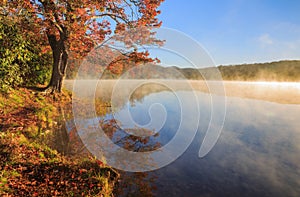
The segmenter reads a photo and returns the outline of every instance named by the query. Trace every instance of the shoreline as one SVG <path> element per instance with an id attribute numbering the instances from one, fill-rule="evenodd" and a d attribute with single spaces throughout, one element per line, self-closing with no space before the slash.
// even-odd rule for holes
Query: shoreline
<path id="1" fill-rule="evenodd" d="M 70 111 L 71 101 L 71 95 L 66 91 L 57 98 L 53 95 L 46 95 L 41 92 L 37 92 L 24 88 L 12 89 L 8 94 L 0 94 L 0 161 L 0 195 L 7 196 L 102 196 L 111 196 L 119 177 L 119 173 L 100 161 L 92 157 L 66 153 L 65 150 L 71 148 L 78 148 L 76 144 L 72 144 L 72 136 L 67 134 L 64 121 L 72 116 Z M 65 146 L 61 149 L 61 145 Z"/>

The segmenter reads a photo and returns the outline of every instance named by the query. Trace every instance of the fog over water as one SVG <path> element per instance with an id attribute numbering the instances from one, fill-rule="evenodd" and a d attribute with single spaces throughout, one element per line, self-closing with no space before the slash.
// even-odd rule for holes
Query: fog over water
<path id="1" fill-rule="evenodd" d="M 135 88 L 137 84 L 147 83 L 158 84 L 165 84 L 170 87 L 174 90 L 181 90 L 190 89 L 207 93 L 213 93 L 208 89 L 207 83 L 215 84 L 220 87 L 224 86 L 225 94 L 226 96 L 233 97 L 250 98 L 260 100 L 264 100 L 272 102 L 282 103 L 289 104 L 300 104 L 300 82 L 256 82 L 234 81 L 209 81 L 187 80 L 162 80 L 158 79 L 148 80 L 131 80 L 124 79 L 120 80 L 98 80 L 100 81 L 92 80 L 78 80 L 81 85 L 82 83 L 82 91 L 83 91 L 92 84 L 98 84 L 98 88 L 95 90 L 97 94 L 101 95 L 101 97 L 107 99 L 108 102 L 111 98 L 111 95 L 115 85 L 117 84 L 120 89 L 122 86 L 122 91 L 118 93 L 123 94 L 128 94 L 128 92 Z M 140 88 L 139 91 L 143 91 L 145 95 L 147 92 L 160 92 L 168 88 L 162 86 L 156 85 L 158 86 L 152 86 L 151 90 L 147 90 Z M 65 88 L 72 90 L 73 86 L 73 80 L 65 80 Z M 219 92 L 224 95 L 223 91 Z"/>
<path id="2" fill-rule="evenodd" d="M 120 129 L 116 130 L 111 136 L 112 141 L 116 142 L 121 147 L 125 147 L 127 141 L 127 145 L 133 142 L 133 146 L 128 146 L 133 151 L 142 151 L 145 145 L 146 151 L 155 150 L 157 143 L 161 148 L 174 138 L 183 118 L 189 121 L 199 117 L 199 123 L 195 137 L 188 148 L 180 157 L 170 164 L 162 168 L 146 173 L 149 179 L 143 179 L 143 183 L 152 189 L 146 193 L 138 193 L 137 188 L 140 183 L 135 183 L 134 179 L 130 181 L 135 187 L 128 188 L 121 192 L 119 196 L 137 196 L 141 195 L 168 196 L 300 196 L 300 190 L 300 87 L 300 83 L 252 82 L 236 82 L 224 81 L 221 87 L 225 90 L 226 117 L 221 134 L 216 144 L 205 157 L 199 158 L 198 153 L 209 126 L 218 127 L 211 122 L 212 110 L 212 102 L 209 89 L 205 81 L 155 80 L 148 80 L 141 83 L 141 80 L 103 80 L 98 82 L 97 89 L 92 85 L 96 82 L 86 80 L 78 82 L 80 87 L 76 94 L 82 94 L 93 99 L 101 98 L 101 100 L 112 103 L 111 112 L 93 118 L 93 120 L 104 121 L 115 119 Z M 146 129 L 153 132 L 143 133 L 149 137 L 146 144 L 133 141 L 131 137 Z M 192 110 L 182 118 L 181 103 L 185 103 L 187 108 L 199 107 L 199 112 Z M 193 132 L 192 121 L 191 124 L 184 124 L 183 128 L 186 134 Z M 218 106 L 218 102 L 224 101 L 224 95 L 217 95 L 213 104 Z M 123 177 L 120 183 L 127 182 L 135 173 L 128 173 L 128 177 Z M 72 81 L 66 81 L 65 85 L 66 89 L 72 89 Z M 210 82 L 210 87 L 221 84 L 218 82 Z M 94 88 L 95 93 L 91 94 L 90 88 Z M 192 100 L 196 95 L 197 104 Z M 117 140 L 121 135 L 125 140 Z M 181 135 L 183 142 L 186 136 Z M 179 148 L 182 142 L 177 141 Z M 93 135 L 93 139 L 97 139 L 97 135 Z M 222 114 L 216 114 L 217 118 Z M 87 128 L 92 125 L 86 125 Z"/>

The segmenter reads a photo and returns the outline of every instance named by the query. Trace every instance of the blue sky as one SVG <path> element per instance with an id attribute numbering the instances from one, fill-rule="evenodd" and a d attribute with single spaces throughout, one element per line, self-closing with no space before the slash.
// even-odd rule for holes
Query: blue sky
<path id="1" fill-rule="evenodd" d="M 221 65 L 261 62 L 267 62 L 288 59 L 300 59 L 300 0 L 185 0 L 166 0 L 160 7 L 162 13 L 159 18 L 163 21 L 163 27 L 173 28 L 187 34 L 200 43 L 209 53 L 213 59 L 216 65 Z"/>

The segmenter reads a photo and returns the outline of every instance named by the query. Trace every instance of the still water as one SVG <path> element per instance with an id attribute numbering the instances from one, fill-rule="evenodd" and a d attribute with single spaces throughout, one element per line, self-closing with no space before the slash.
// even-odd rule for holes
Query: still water
<path id="1" fill-rule="evenodd" d="M 196 89 L 198 83 L 194 82 L 192 90 L 176 84 L 173 89 L 168 85 L 163 85 L 159 83 L 151 83 L 138 86 L 120 83 L 125 86 L 117 90 L 111 90 L 114 85 L 98 85 L 95 96 L 106 102 L 111 101 L 111 105 L 100 106 L 108 109 L 106 113 L 99 114 L 95 117 L 88 117 L 84 128 L 90 128 L 92 124 L 96 122 L 103 126 L 108 137 L 118 146 L 134 152 L 142 152 L 155 151 L 165 146 L 174 139 L 180 127 L 187 135 L 179 135 L 184 143 L 189 136 L 193 136 L 191 143 L 180 156 L 168 165 L 149 172 L 137 173 L 125 173 L 120 183 L 120 188 L 115 194 L 122 196 L 296 196 L 300 196 L 300 106 L 297 99 L 299 95 L 299 84 L 293 85 L 292 90 L 288 87 L 262 87 L 258 84 L 251 85 L 252 90 L 251 96 L 233 96 L 234 92 L 241 92 L 248 88 L 249 84 L 242 87 L 233 87 L 229 82 L 225 87 L 230 86 L 226 91 L 232 96 L 216 95 L 212 102 L 211 95 L 202 88 Z M 208 154 L 201 158 L 199 156 L 199 150 L 209 127 L 220 127 L 220 125 L 213 125 L 212 116 L 219 121 L 225 118 L 220 135 L 216 143 Z M 219 103 L 225 104 L 225 113 L 213 113 L 212 105 L 223 108 Z M 93 140 L 87 144 L 101 143 L 93 131 Z M 273 88 L 271 100 L 266 99 L 266 93 Z M 79 136 L 89 135 L 88 131 L 78 130 Z M 276 100 L 274 95 L 277 91 L 282 98 Z M 146 157 L 144 162 L 148 164 L 152 158 Z M 257 96 L 255 89 L 261 91 L 261 97 Z M 288 99 L 288 91 L 293 95 L 293 99 Z M 83 89 L 88 92 L 86 83 Z M 180 139 L 176 144 L 181 147 Z M 88 142 L 83 139 L 84 143 Z M 284 91 L 284 95 L 280 95 Z"/>

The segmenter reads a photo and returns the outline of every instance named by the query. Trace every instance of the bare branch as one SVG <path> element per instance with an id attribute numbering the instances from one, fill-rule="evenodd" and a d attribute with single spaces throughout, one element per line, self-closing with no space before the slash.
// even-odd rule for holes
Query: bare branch
<path id="1" fill-rule="evenodd" d="M 120 16 L 116 14 L 110 13 L 101 13 L 103 14 L 96 15 L 91 18 L 91 19 L 105 17 L 103 16 L 107 16 L 109 17 L 118 23 L 121 22 L 118 20 L 121 20 L 126 23 L 130 23 L 129 22 L 127 19 Z"/>

